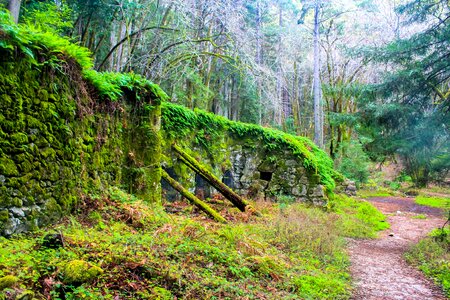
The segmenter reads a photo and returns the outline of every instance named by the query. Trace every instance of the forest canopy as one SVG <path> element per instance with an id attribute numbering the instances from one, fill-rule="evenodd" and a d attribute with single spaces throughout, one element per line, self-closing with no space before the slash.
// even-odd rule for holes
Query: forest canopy
<path id="1" fill-rule="evenodd" d="M 417 185 L 426 185 L 429 181 L 446 179 L 450 166 L 449 116 L 450 78 L 449 46 L 450 36 L 450 10 L 448 1 L 416 0 L 332 0 L 222 0 L 218 1 L 196 0 L 143 0 L 133 1 L 87 0 L 37 1 L 0 0 L 0 5 L 9 10 L 16 22 L 62 36 L 86 48 L 92 53 L 95 71 L 133 72 L 161 85 L 173 102 L 192 108 L 200 108 L 234 120 L 274 127 L 292 133 L 312 138 L 330 154 L 338 168 L 349 178 L 362 182 L 366 180 L 369 159 L 380 162 L 393 157 L 400 160 Z"/>

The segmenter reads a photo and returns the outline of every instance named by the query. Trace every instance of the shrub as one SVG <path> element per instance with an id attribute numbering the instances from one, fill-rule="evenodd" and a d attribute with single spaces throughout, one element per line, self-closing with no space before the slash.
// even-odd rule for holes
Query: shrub
<path id="1" fill-rule="evenodd" d="M 368 156 L 363 150 L 361 143 L 354 141 L 350 141 L 352 142 L 342 143 L 339 148 L 337 157 L 335 161 L 335 165 L 337 168 L 337 170 L 348 178 L 354 181 L 358 184 L 367 182 L 369 175 L 369 165 L 370 161 Z"/>

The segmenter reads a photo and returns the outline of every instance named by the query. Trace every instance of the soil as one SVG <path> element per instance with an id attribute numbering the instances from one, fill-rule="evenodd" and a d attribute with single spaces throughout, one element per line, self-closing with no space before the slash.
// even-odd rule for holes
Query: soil
<path id="1" fill-rule="evenodd" d="M 413 198 L 389 197 L 378 197 L 367 199 L 387 216 L 391 227 L 380 234 L 380 238 L 373 240 L 351 240 L 349 251 L 351 262 L 351 271 L 355 284 L 355 289 L 352 299 L 356 300 L 363 299 L 375 299 L 379 300 L 402 299 L 414 300 L 433 299 L 447 299 L 436 285 L 419 271 L 406 263 L 403 256 L 410 246 L 429 233 L 432 229 L 442 226 L 444 219 L 442 211 L 439 209 L 416 205 Z M 412 218 L 420 214 L 426 216 L 426 219 Z"/>

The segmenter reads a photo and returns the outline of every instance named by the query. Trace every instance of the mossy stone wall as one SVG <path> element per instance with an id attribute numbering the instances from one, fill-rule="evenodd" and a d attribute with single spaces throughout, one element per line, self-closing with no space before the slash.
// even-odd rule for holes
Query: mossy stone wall
<path id="1" fill-rule="evenodd" d="M 66 213 L 76 209 L 82 197 L 102 191 L 113 185 L 121 186 L 129 191 L 140 195 L 149 202 L 160 202 L 160 149 L 161 141 L 159 132 L 160 120 L 160 99 L 149 91 L 139 92 L 124 88 L 122 97 L 116 101 L 100 98 L 94 87 L 83 79 L 79 65 L 69 59 L 50 64 L 42 60 L 39 66 L 22 59 L 21 53 L 2 52 L 0 47 L 0 235 L 7 235 L 27 231 L 58 220 Z"/>
<path id="2" fill-rule="evenodd" d="M 240 194 L 250 199 L 256 199 L 275 200 L 281 196 L 287 196 L 299 201 L 320 205 L 324 205 L 327 200 L 324 187 L 318 183 L 316 177 L 304 168 L 301 161 L 288 151 L 266 151 L 260 141 L 248 139 L 233 139 L 225 133 L 223 137 L 213 143 L 207 149 L 195 142 L 195 133 L 189 139 L 177 140 L 186 151 L 203 164 L 225 183 Z M 192 192 L 202 198 L 210 197 L 218 192 L 215 189 L 181 162 L 177 157 L 171 154 L 164 162 L 164 167 L 170 169 L 170 173 Z M 168 199 L 179 199 L 179 195 L 163 182 L 164 191 Z M 167 143 L 164 152 L 171 153 Z"/>
<path id="3" fill-rule="evenodd" d="M 192 111 L 177 105 L 164 103 L 162 113 L 162 132 L 165 143 L 163 147 L 163 166 L 169 174 L 200 197 L 211 197 L 216 191 L 178 159 L 171 150 L 171 144 L 176 143 L 205 166 L 225 183 L 245 197 L 252 199 L 269 199 L 274 200 L 281 197 L 289 197 L 294 200 L 320 205 L 326 204 L 328 194 L 332 193 L 335 181 L 340 176 L 332 168 L 332 160 L 321 150 L 305 138 L 296 137 L 274 130 L 254 125 L 235 122 L 201 111 Z M 163 182 L 163 192 L 169 200 L 179 198 L 176 192 Z"/>

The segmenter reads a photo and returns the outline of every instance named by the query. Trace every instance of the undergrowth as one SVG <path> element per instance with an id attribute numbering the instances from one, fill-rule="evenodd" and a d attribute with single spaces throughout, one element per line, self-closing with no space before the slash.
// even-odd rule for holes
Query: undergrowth
<path id="1" fill-rule="evenodd" d="M 386 217 L 371 204 L 365 201 L 359 200 L 344 196 L 338 196 L 335 200 L 331 202 L 333 208 L 341 217 L 341 230 L 345 236 L 351 237 L 362 238 L 360 237 L 372 238 L 376 237 L 378 231 L 386 229 L 390 227 L 389 223 L 386 221 Z"/>
<path id="2" fill-rule="evenodd" d="M 446 229 L 436 229 L 430 233 L 430 236 L 422 240 L 417 244 L 411 247 L 411 248 L 405 255 L 407 261 L 411 264 L 417 267 L 428 276 L 434 279 L 436 283 L 441 285 L 448 298 L 450 295 L 450 231 L 447 227 Z"/>
<path id="3" fill-rule="evenodd" d="M 3 291 L 3 297 L 7 298 L 24 292 L 33 293 L 35 298 L 70 299 L 221 299 L 349 299 L 351 292 L 350 278 L 348 269 L 349 261 L 344 248 L 346 236 L 359 237 L 374 236 L 383 217 L 367 203 L 340 196 L 334 199 L 334 208 L 327 210 L 310 207 L 297 203 L 282 206 L 272 202 L 258 202 L 254 204 L 264 215 L 263 219 L 239 212 L 234 208 L 221 205 L 222 213 L 231 221 L 228 225 L 216 224 L 196 212 L 190 213 L 167 214 L 160 206 L 149 207 L 135 197 L 113 188 L 107 195 L 95 196 L 85 200 L 75 215 L 66 218 L 54 227 L 25 235 L 14 236 L 10 239 L 0 238 L 0 279 L 8 275 L 17 277 L 19 281 Z M 69 283 L 64 272 L 68 265 L 90 266 L 96 270 L 95 276 L 87 282 Z M 43 237 L 49 232 L 62 233 L 65 247 L 52 249 L 42 246 Z"/>

